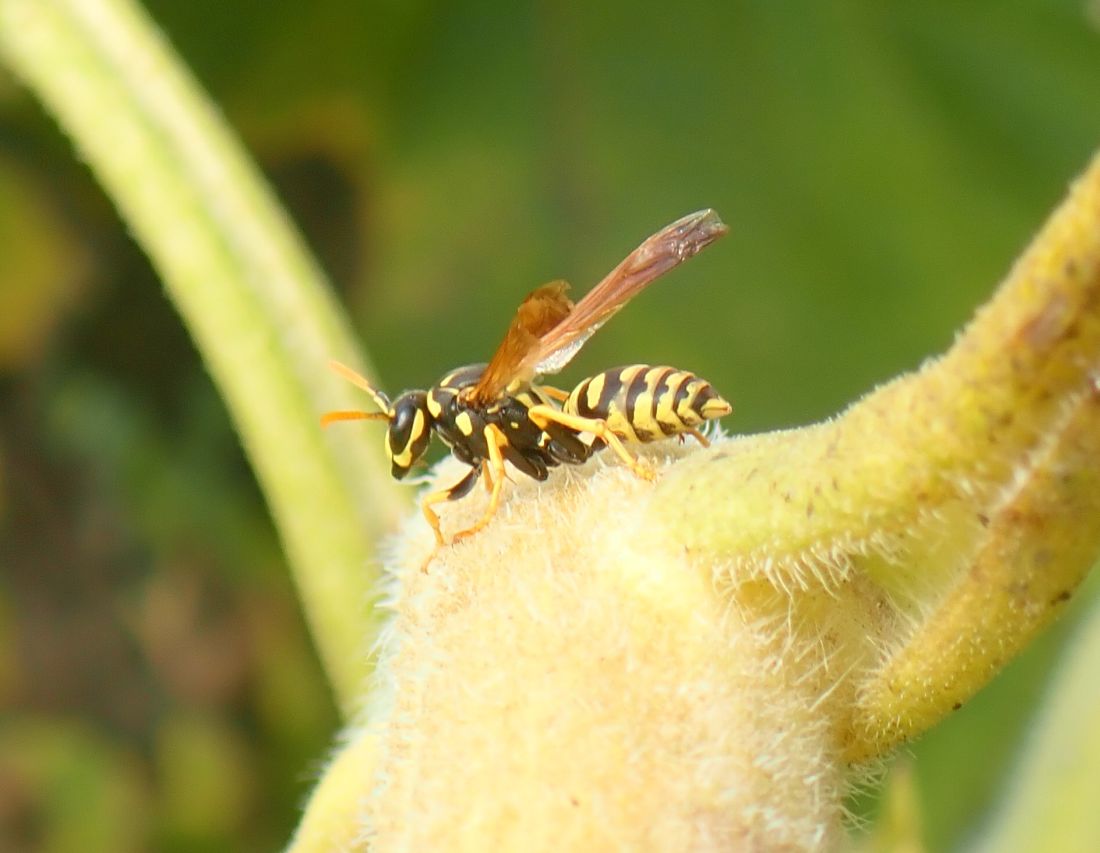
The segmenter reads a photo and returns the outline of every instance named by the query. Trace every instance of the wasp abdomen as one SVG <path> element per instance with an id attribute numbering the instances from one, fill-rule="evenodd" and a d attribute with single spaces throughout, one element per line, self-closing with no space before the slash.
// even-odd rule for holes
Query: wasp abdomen
<path id="1" fill-rule="evenodd" d="M 724 416 L 731 411 L 730 405 L 717 393 L 709 382 L 689 372 L 666 366 L 633 365 L 608 370 L 579 383 L 562 406 L 564 412 L 586 418 L 603 420 L 614 434 L 628 442 L 648 442 L 694 430 L 705 420 Z"/>

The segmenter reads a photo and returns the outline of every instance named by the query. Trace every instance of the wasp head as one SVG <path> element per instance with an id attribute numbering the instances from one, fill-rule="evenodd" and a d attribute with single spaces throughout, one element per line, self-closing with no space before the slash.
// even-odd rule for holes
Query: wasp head
<path id="1" fill-rule="evenodd" d="M 360 420 L 386 420 L 388 425 L 385 441 L 385 451 L 391 462 L 391 473 L 394 478 L 401 479 L 406 476 L 411 468 L 423 455 L 430 441 L 432 422 L 427 406 L 427 391 L 407 391 L 391 403 L 387 396 L 354 370 L 337 361 L 330 361 L 329 366 L 335 372 L 370 395 L 379 411 L 342 410 L 330 411 L 321 417 L 322 427 L 337 421 Z"/>
<path id="2" fill-rule="evenodd" d="M 431 420 L 427 407 L 427 393 L 423 391 L 407 391 L 395 400 L 389 410 L 389 426 L 386 437 L 386 452 L 391 462 L 391 474 L 396 479 L 401 479 L 406 476 L 411 468 L 425 453 L 431 438 Z"/>

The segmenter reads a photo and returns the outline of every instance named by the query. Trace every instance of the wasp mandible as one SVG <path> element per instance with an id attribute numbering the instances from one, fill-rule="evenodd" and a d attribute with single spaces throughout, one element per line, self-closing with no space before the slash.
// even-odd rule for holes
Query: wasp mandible
<path id="1" fill-rule="evenodd" d="M 541 383 L 537 378 L 562 370 L 592 335 L 642 289 L 725 234 L 729 228 L 709 208 L 683 217 L 649 237 L 575 305 L 565 296 L 569 285 L 559 280 L 535 289 L 521 304 L 503 340 L 487 364 L 475 364 L 451 371 L 429 390 L 408 390 L 392 401 L 352 369 L 334 360 L 330 367 L 370 395 L 379 411 L 330 411 L 321 417 L 322 426 L 344 420 L 383 420 L 389 423 L 384 444 L 394 478 L 402 479 L 427 450 L 433 431 L 471 471 L 451 487 L 427 494 L 420 506 L 440 545 L 447 544 L 433 505 L 466 496 L 483 475 L 490 489 L 489 505 L 479 522 L 453 536 L 452 543 L 478 532 L 489 523 L 498 508 L 507 462 L 526 475 L 543 482 L 553 466 L 581 464 L 602 447 L 610 447 L 637 476 L 652 480 L 654 473 L 638 461 L 626 446 L 689 433 L 706 446 L 707 440 L 698 428 L 703 422 L 730 414 L 732 408 L 705 379 L 672 367 L 636 365 L 608 370 L 583 381 L 570 393 Z"/>

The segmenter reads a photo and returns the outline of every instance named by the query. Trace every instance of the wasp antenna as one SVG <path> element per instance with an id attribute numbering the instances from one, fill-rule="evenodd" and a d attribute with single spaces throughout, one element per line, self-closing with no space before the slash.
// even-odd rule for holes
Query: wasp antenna
<path id="1" fill-rule="evenodd" d="M 322 427 L 326 427 L 332 423 L 340 421 L 365 420 L 383 420 L 388 421 L 392 419 L 389 414 L 380 412 L 367 412 L 355 410 L 338 410 L 328 412 L 322 415 L 320 419 L 320 423 Z"/>
<path id="2" fill-rule="evenodd" d="M 331 370 L 369 394 L 383 414 L 385 419 L 392 419 L 392 404 L 385 394 L 371 385 L 369 381 L 351 368 L 336 360 L 330 360 L 328 364 Z"/>

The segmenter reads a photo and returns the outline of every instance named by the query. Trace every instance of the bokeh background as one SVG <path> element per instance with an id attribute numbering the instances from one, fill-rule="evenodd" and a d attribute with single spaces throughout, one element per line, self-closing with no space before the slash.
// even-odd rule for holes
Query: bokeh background
<path id="1" fill-rule="evenodd" d="M 448 368 L 488 356 L 520 298 L 537 283 L 564 276 L 582 294 L 648 233 L 692 209 L 715 206 L 731 226 L 731 235 L 642 296 L 592 341 L 562 381 L 630 361 L 671 362 L 708 376 L 736 406 L 727 428 L 747 433 L 824 419 L 870 388 L 947 347 L 1100 143 L 1100 5 L 1073 0 L 896 3 L 656 2 L 364 2 L 360 0 L 146 0 L 145 4 L 256 157 L 323 264 L 391 392 L 429 384 Z M 0 850 L 270 850 L 284 843 L 339 722 L 298 611 L 277 536 L 217 394 L 158 281 L 100 189 L 35 102 L 0 70 Z M 1012 761 L 1082 600 L 1071 615 L 973 702 L 911 749 L 929 849 L 953 849 L 973 832 L 1011 774 Z M 852 803 L 873 818 L 873 792 Z"/>

